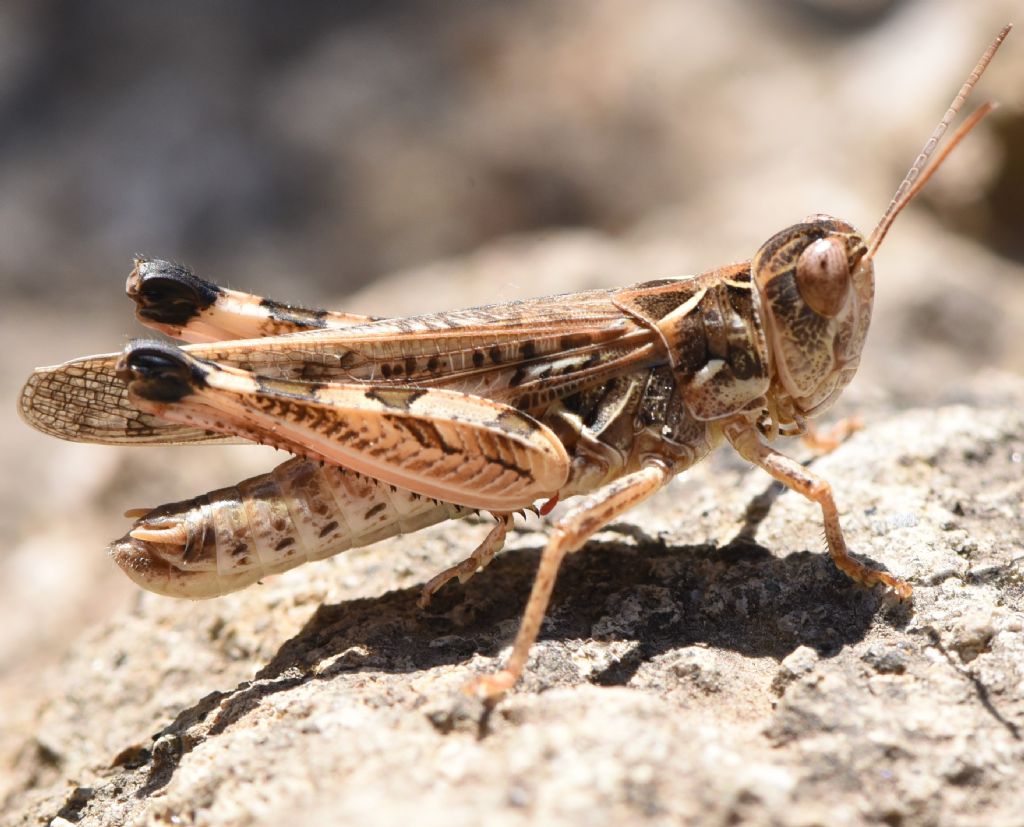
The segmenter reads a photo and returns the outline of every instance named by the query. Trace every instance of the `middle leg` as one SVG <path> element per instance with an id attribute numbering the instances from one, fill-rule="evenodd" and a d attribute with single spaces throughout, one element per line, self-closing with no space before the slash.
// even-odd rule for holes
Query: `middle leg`
<path id="1" fill-rule="evenodd" d="M 508 529 L 512 525 L 513 513 L 500 513 L 494 515 L 498 521 L 482 542 L 467 558 L 439 573 L 428 581 L 423 588 L 418 603 L 421 608 L 426 607 L 435 593 L 451 580 L 457 577 L 461 583 L 465 583 L 478 571 L 487 566 L 494 557 L 503 547 Z"/>

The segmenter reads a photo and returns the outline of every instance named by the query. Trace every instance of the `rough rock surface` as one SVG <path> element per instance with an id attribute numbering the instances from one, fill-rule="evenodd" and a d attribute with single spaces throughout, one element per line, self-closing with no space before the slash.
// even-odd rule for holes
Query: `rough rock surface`
<path id="1" fill-rule="evenodd" d="M 914 582 L 912 605 L 850 584 L 821 552 L 820 522 L 815 508 L 724 453 L 680 480 L 566 562 L 547 621 L 520 689 L 487 714 L 458 691 L 469 676 L 494 669 L 513 633 L 544 537 L 543 526 L 531 519 L 494 563 L 463 587 L 448 586 L 425 612 L 415 606 L 419 583 L 472 546 L 484 526 L 454 523 L 304 568 L 232 597 L 196 605 L 144 595 L 132 612 L 86 632 L 49 682 L 15 770 L 7 811 L 11 823 L 148 824 L 471 824 L 571 823 L 848 824 L 1019 824 L 1024 807 L 1024 562 L 1024 387 L 1006 378 L 1003 404 L 913 410 L 876 422 L 813 465 L 836 485 L 847 534 L 855 551 Z"/>

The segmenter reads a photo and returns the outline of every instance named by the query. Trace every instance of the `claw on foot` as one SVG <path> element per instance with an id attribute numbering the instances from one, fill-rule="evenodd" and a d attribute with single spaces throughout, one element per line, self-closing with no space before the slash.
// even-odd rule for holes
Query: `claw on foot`
<path id="1" fill-rule="evenodd" d="M 886 572 L 868 567 L 848 555 L 833 556 L 833 562 L 837 568 L 852 580 L 869 588 L 882 584 L 888 587 L 902 600 L 907 600 L 912 596 L 913 590 L 912 586 L 904 580 Z"/>
<path id="2" fill-rule="evenodd" d="M 913 588 L 910 584 L 903 580 L 883 572 L 877 572 L 879 582 L 883 583 L 891 589 L 899 597 L 901 601 L 911 598 L 913 592 Z"/>
<path id="3" fill-rule="evenodd" d="M 466 695 L 478 698 L 486 703 L 492 703 L 496 702 L 517 683 L 517 677 L 508 670 L 504 669 L 492 674 L 477 676 L 464 686 L 463 691 Z"/>
<path id="4" fill-rule="evenodd" d="M 831 427 L 825 430 L 820 430 L 815 427 L 813 422 L 808 422 L 808 430 L 802 435 L 802 441 L 813 451 L 820 454 L 827 454 L 835 450 L 854 433 L 864 428 L 864 420 L 858 416 L 853 416 L 841 420 Z"/>

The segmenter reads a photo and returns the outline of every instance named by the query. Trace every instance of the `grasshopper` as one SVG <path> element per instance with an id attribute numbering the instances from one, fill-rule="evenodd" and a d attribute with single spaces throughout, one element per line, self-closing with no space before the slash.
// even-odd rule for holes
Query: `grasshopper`
<path id="1" fill-rule="evenodd" d="M 1011 28 L 1007 25 L 986 50 L 907 174 L 875 229 L 867 238 L 843 220 L 816 214 L 775 234 L 748 260 L 695 276 L 406 318 L 377 319 L 289 305 L 219 287 L 169 262 L 138 258 L 126 285 L 140 322 L 188 343 L 180 347 L 156 340 L 133 341 L 122 353 L 93 356 L 34 371 L 21 394 L 21 414 L 32 426 L 59 437 L 97 443 L 158 444 L 248 440 L 280 447 L 298 455 L 269 473 L 187 501 L 127 512 L 136 522 L 109 550 L 117 563 L 142 587 L 165 594 L 202 599 L 225 593 L 304 562 L 479 510 L 493 514 L 498 521 L 477 550 L 424 585 L 423 602 L 451 579 L 467 580 L 499 552 L 514 514 L 571 497 L 583 498 L 554 522 L 505 668 L 474 683 L 479 693 L 493 700 L 517 683 L 539 631 L 562 560 L 605 526 L 725 442 L 782 483 L 820 506 L 830 558 L 850 579 L 869 587 L 882 583 L 903 600 L 913 592 L 907 581 L 863 564 L 848 553 L 830 483 L 771 446 L 774 437 L 806 434 L 809 421 L 828 408 L 854 376 L 868 329 L 874 294 L 873 259 L 894 220 L 967 133 L 995 107 L 984 103 L 935 155 L 949 125 Z"/>

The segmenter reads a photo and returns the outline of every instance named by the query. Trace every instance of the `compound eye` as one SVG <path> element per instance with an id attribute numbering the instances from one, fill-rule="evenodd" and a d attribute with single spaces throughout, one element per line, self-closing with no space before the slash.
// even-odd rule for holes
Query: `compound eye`
<path id="1" fill-rule="evenodd" d="M 796 282 L 802 298 L 818 314 L 827 317 L 835 317 L 844 305 L 850 288 L 851 281 L 845 240 L 839 237 L 833 236 L 814 241 L 801 253 L 796 266 Z"/>

